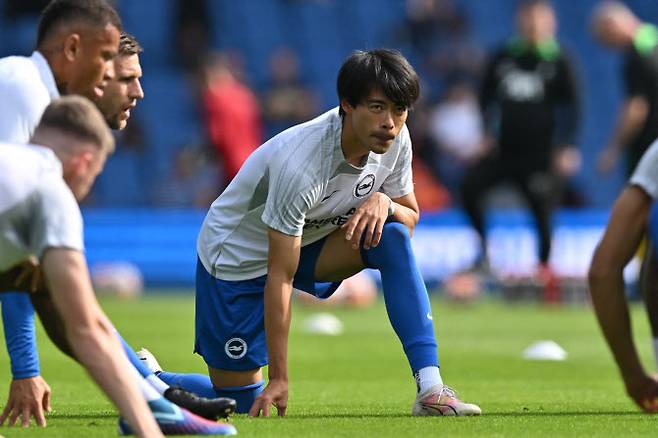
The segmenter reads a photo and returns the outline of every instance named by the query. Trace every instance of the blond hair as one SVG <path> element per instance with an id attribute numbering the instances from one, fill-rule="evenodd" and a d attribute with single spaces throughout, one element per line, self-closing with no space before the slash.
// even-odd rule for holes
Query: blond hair
<path id="1" fill-rule="evenodd" d="M 53 130 L 93 145 L 106 154 L 114 153 L 115 145 L 114 138 L 102 115 L 95 105 L 85 97 L 74 95 L 63 97 L 52 102 L 46 109 L 34 133 L 34 137 L 38 137 L 43 131 Z"/>

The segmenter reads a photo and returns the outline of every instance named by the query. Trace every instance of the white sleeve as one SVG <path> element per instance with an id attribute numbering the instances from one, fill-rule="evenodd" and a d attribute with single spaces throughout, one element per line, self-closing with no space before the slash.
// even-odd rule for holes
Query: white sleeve
<path id="1" fill-rule="evenodd" d="M 83 220 L 78 204 L 70 190 L 59 176 L 58 178 L 47 178 L 39 190 L 32 217 L 29 244 L 32 253 L 41 258 L 45 250 L 52 247 L 59 248 L 66 248 L 80 251 L 84 251 L 83 232 Z"/>
<path id="2" fill-rule="evenodd" d="M 266 225 L 285 234 L 293 236 L 302 236 L 306 214 L 317 201 L 322 192 L 320 184 L 313 184 L 312 179 L 308 175 L 307 168 L 300 172 L 300 168 L 292 165 L 288 162 L 281 162 L 275 159 L 269 169 L 269 188 L 264 210 L 261 218 Z"/>
<path id="3" fill-rule="evenodd" d="M 658 199 L 658 140 L 655 140 L 650 146 L 644 154 L 637 166 L 630 179 L 629 184 L 638 186 L 654 199 Z"/>
<path id="4" fill-rule="evenodd" d="M 10 84 L 0 82 L 0 100 L 2 103 L 0 106 L 0 141 L 22 144 L 28 143 L 34 129 L 36 125 L 35 121 L 39 121 L 41 114 L 35 114 L 36 106 L 28 104 L 35 97 L 29 95 L 28 91 L 23 89 L 22 85 Z"/>
<path id="5" fill-rule="evenodd" d="M 393 171 L 382 184 L 381 191 L 393 199 L 401 197 L 413 192 L 412 161 L 412 148 L 411 141 L 408 129 L 405 124 L 399 135 L 400 139 L 400 151 L 394 167 Z"/>

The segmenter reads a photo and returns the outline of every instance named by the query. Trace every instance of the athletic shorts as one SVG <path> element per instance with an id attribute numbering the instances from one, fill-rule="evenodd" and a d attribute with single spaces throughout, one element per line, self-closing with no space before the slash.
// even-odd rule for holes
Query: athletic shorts
<path id="1" fill-rule="evenodd" d="M 264 325 L 264 291 L 267 275 L 247 280 L 229 281 L 218 279 L 209 274 L 201 262 L 197 259 L 196 287 L 195 352 L 201 355 L 208 366 L 219 369 L 238 371 L 249 370 L 262 367 L 268 363 Z M 298 268 L 293 281 L 293 287 L 323 299 L 332 295 L 341 283 L 315 283 L 314 274 L 316 263 L 325 240 L 325 238 L 302 248 Z"/>

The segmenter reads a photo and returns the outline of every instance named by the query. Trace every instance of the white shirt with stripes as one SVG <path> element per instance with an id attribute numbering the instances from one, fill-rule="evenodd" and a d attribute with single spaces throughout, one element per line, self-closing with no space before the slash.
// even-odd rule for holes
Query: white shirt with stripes
<path id="1" fill-rule="evenodd" d="M 342 118 L 336 108 L 306 123 L 292 127 L 274 137 L 258 148 L 246 161 L 235 178 L 212 205 L 205 219 L 197 241 L 197 251 L 202 264 L 211 275 L 224 280 L 247 280 L 267 273 L 268 227 L 289 235 L 302 237 L 302 247 L 326 236 L 346 222 L 358 207 L 375 192 L 380 191 L 394 199 L 413 192 L 411 165 L 412 153 L 408 129 L 405 125 L 387 152 L 383 154 L 370 153 L 360 168 L 346 162 L 341 147 Z"/>

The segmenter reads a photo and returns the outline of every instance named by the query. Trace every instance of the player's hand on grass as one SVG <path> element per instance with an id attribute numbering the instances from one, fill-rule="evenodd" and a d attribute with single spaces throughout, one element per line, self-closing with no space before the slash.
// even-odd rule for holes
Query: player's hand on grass
<path id="1" fill-rule="evenodd" d="M 345 232 L 345 239 L 351 242 L 353 249 L 358 249 L 363 235 L 364 236 L 363 245 L 364 249 L 369 249 L 378 245 L 380 241 L 384 224 L 388 216 L 389 207 L 392 201 L 385 193 L 377 192 L 369 198 L 357 209 L 352 217 L 341 227 Z"/>
<path id="2" fill-rule="evenodd" d="M 286 412 L 288 396 L 288 382 L 281 380 L 270 380 L 265 388 L 256 398 L 249 412 L 249 416 L 256 417 L 261 415 L 269 418 L 271 406 L 276 407 L 279 416 L 284 416 Z"/>
<path id="3" fill-rule="evenodd" d="M 45 427 L 46 423 L 44 412 L 51 412 L 51 407 L 50 403 L 51 391 L 49 386 L 41 376 L 37 376 L 29 378 L 13 380 L 10 387 L 10 391 L 7 403 L 0 417 L 0 425 L 4 425 L 4 423 L 8 418 L 8 426 L 14 426 L 20 415 L 22 427 L 28 427 L 31 417 L 35 418 L 37 425 Z"/>
<path id="4" fill-rule="evenodd" d="M 629 395 L 642 410 L 648 413 L 658 413 L 658 381 L 654 378 L 644 374 L 640 379 L 626 380 L 626 388 Z"/>

